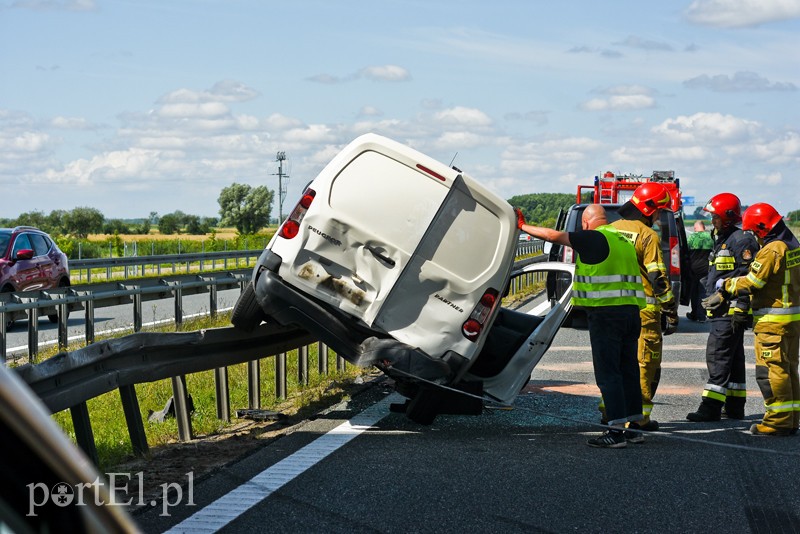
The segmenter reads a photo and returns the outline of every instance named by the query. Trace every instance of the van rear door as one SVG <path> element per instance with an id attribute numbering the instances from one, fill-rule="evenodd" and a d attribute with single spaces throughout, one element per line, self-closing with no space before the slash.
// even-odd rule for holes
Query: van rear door
<path id="1" fill-rule="evenodd" d="M 513 213 L 507 203 L 503 206 L 474 181 L 459 175 L 452 183 L 449 193 L 392 290 L 375 321 L 376 325 L 404 343 L 418 347 L 433 356 L 440 356 L 450 349 L 468 358 L 479 345 L 465 338 L 460 329 L 486 290 L 491 288 L 502 294 L 510 274 L 516 247 L 516 228 L 513 222 Z"/>

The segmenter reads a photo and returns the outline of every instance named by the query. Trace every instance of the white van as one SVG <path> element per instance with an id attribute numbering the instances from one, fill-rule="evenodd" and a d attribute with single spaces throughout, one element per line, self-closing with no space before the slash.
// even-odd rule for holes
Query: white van
<path id="1" fill-rule="evenodd" d="M 458 395 L 465 404 L 477 399 L 470 409 L 480 412 L 480 398 L 484 393 L 504 402 L 512 401 L 568 312 L 568 295 L 546 309 L 553 312 L 541 332 L 552 331 L 540 354 L 517 354 L 545 318 L 501 308 L 500 301 L 510 282 L 519 233 L 512 206 L 467 175 L 399 143 L 371 133 L 355 139 L 336 156 L 308 186 L 303 196 L 266 248 L 234 310 L 232 324 L 250 330 L 263 320 L 301 325 L 349 361 L 362 366 L 375 365 L 397 381 L 399 391 L 409 397 L 408 416 L 420 422 L 430 422 L 441 409 L 440 397 L 456 390 L 469 390 L 474 396 Z"/>

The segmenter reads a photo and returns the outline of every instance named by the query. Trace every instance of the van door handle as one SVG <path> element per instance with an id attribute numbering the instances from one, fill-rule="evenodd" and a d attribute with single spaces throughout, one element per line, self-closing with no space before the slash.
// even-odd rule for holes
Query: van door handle
<path id="1" fill-rule="evenodd" d="M 376 257 L 391 267 L 393 267 L 397 264 L 394 260 L 384 254 L 380 251 L 374 247 L 370 245 L 365 245 L 365 248 L 369 251 Z"/>

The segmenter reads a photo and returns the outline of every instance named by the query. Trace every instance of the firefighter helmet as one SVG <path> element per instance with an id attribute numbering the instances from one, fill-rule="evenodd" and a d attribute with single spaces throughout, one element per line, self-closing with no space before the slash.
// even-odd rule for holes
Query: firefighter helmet
<path id="1" fill-rule="evenodd" d="M 632 196 L 631 201 L 642 214 L 647 217 L 653 214 L 658 210 L 669 206 L 671 199 L 669 191 L 663 184 L 655 182 L 647 182 L 637 187 Z"/>
<path id="2" fill-rule="evenodd" d="M 763 238 L 782 220 L 782 216 L 770 205 L 766 203 L 756 203 L 747 208 L 743 216 L 743 220 L 742 229 L 749 230 L 756 234 L 758 237 Z"/>
<path id="3" fill-rule="evenodd" d="M 734 194 L 725 192 L 715 195 L 708 201 L 703 210 L 720 217 L 724 225 L 734 224 L 742 221 L 741 206 L 739 198 Z"/>

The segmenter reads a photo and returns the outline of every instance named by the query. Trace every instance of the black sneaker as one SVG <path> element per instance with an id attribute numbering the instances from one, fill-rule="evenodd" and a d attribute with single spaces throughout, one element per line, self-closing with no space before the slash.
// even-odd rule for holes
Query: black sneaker
<path id="1" fill-rule="evenodd" d="M 640 444 L 644 443 L 645 439 L 640 426 L 636 423 L 629 423 L 628 428 L 624 431 L 624 436 L 627 442 L 635 444 Z"/>
<path id="2" fill-rule="evenodd" d="M 625 448 L 627 444 L 624 431 L 618 430 L 606 430 L 602 435 L 588 440 L 587 444 L 592 447 L 603 448 Z"/>

